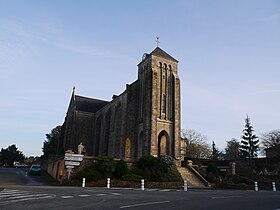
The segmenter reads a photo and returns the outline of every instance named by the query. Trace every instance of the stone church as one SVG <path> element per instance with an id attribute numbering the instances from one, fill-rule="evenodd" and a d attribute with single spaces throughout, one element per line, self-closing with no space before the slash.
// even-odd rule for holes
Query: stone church
<path id="1" fill-rule="evenodd" d="M 58 150 L 63 154 L 67 150 L 71 150 L 76 152 L 78 144 L 82 143 L 85 147 L 87 155 L 96 157 L 100 155 L 107 155 L 117 159 L 123 159 L 127 161 L 135 161 L 144 155 L 150 155 L 154 156 L 167 155 L 172 156 L 178 160 L 181 158 L 181 141 L 180 132 L 181 128 L 180 115 L 180 82 L 178 74 L 178 61 L 157 46 L 150 54 L 144 53 L 141 61 L 138 65 L 138 79 L 130 84 L 126 85 L 126 90 L 119 95 L 114 95 L 111 101 L 107 101 L 76 95 L 74 88 L 63 126 L 62 127 L 61 137 Z"/>

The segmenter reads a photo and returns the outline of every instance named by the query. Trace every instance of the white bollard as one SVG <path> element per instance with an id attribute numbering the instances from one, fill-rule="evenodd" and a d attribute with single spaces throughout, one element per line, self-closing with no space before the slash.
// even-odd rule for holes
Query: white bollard
<path id="1" fill-rule="evenodd" d="M 255 182 L 254 181 L 255 191 L 258 191 L 258 184 L 259 183 Z"/>
<path id="2" fill-rule="evenodd" d="M 144 179 L 142 179 L 141 182 L 141 190 L 144 190 Z"/>
<path id="3" fill-rule="evenodd" d="M 82 183 L 82 187 L 85 187 L 85 178 L 83 178 Z"/>
<path id="4" fill-rule="evenodd" d="M 107 189 L 111 188 L 110 187 L 110 178 L 107 178 Z"/>
<path id="5" fill-rule="evenodd" d="M 188 181 L 184 180 L 184 191 L 187 191 L 188 187 L 187 186 L 187 182 Z"/>
<path id="6" fill-rule="evenodd" d="M 272 190 L 275 191 L 276 191 L 276 186 L 275 182 L 272 182 Z"/>

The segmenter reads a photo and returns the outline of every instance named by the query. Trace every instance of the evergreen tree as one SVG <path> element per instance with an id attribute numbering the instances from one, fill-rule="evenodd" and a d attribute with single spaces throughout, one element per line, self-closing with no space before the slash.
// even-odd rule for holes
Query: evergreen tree
<path id="1" fill-rule="evenodd" d="M 252 158 L 257 157 L 257 152 L 259 149 L 259 141 L 258 137 L 254 134 L 254 130 L 251 124 L 250 119 L 247 114 L 247 116 L 245 120 L 245 123 L 243 133 L 241 140 L 240 148 L 241 156 L 244 158 Z"/>
<path id="2" fill-rule="evenodd" d="M 221 154 L 218 149 L 217 149 L 215 144 L 213 140 L 212 143 L 212 153 L 211 158 L 212 160 L 216 160 L 220 159 Z"/>

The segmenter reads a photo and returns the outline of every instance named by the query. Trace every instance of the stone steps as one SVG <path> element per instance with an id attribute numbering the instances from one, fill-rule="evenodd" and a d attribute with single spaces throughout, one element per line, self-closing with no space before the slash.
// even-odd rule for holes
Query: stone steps
<path id="1" fill-rule="evenodd" d="M 187 181 L 187 183 L 188 187 L 193 188 L 206 188 L 206 187 L 200 179 L 193 173 L 187 168 L 185 167 L 177 167 L 178 170 L 182 177 L 182 179 Z"/>

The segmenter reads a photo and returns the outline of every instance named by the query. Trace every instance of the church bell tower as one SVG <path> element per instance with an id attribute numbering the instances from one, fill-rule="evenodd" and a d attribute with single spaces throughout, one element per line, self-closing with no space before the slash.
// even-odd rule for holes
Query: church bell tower
<path id="1" fill-rule="evenodd" d="M 180 82 L 178 74 L 178 61 L 157 46 L 150 54 L 144 54 L 141 61 L 138 65 L 139 98 L 138 109 L 138 117 L 139 121 L 138 130 L 138 156 L 147 155 L 159 156 L 164 155 L 172 156 L 176 159 L 181 159 L 180 148 L 180 143 L 181 139 L 180 134 L 181 127 L 180 116 Z"/>

